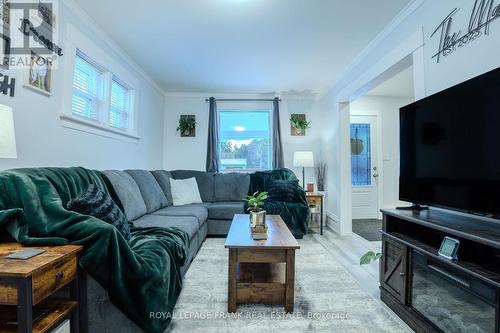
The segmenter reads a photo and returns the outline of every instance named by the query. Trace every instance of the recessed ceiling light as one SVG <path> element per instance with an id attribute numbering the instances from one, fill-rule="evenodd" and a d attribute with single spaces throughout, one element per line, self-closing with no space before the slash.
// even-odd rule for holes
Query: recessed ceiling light
<path id="1" fill-rule="evenodd" d="M 245 131 L 245 127 L 239 126 L 235 126 L 234 129 L 234 131 L 239 132 L 243 132 Z"/>

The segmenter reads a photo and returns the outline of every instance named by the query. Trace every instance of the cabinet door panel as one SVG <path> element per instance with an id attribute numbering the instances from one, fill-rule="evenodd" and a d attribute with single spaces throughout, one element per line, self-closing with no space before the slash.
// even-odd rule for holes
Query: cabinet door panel
<path id="1" fill-rule="evenodd" d="M 408 259 L 408 248 L 404 245 L 386 238 L 383 238 L 382 248 L 383 254 L 381 263 L 381 269 L 380 280 L 382 286 L 403 304 L 406 304 L 407 269 Z"/>

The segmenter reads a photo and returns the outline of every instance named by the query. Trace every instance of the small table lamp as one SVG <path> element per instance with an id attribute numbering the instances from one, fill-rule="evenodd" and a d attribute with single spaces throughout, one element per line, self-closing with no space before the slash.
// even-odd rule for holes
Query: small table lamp
<path id="1" fill-rule="evenodd" d="M 305 167 L 314 167 L 314 161 L 313 152 L 295 152 L 294 154 L 294 158 L 293 163 L 294 167 L 302 167 L 302 173 L 303 187 L 305 190 Z"/>
<path id="2" fill-rule="evenodd" d="M 8 106 L 0 104 L 0 158 L 17 158 L 17 154 L 15 136 L 12 108 Z"/>

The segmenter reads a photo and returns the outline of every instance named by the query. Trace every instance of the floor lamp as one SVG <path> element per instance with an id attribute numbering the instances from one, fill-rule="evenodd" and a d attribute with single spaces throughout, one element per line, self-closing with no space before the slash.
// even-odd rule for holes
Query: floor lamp
<path id="1" fill-rule="evenodd" d="M 294 167 L 302 167 L 302 177 L 303 189 L 305 189 L 305 168 L 308 167 L 314 167 L 314 161 L 313 152 L 295 152 L 294 154 L 294 158 L 293 163 Z"/>

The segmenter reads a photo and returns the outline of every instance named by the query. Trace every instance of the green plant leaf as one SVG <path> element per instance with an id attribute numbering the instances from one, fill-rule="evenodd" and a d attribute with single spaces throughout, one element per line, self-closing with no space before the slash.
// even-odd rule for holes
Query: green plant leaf
<path id="1" fill-rule="evenodd" d="M 376 253 L 372 251 L 369 251 L 360 258 L 360 265 L 364 265 L 369 264 L 373 261 L 376 261 L 380 259 L 382 255 L 381 253 Z"/>
<path id="2" fill-rule="evenodd" d="M 294 128 L 298 130 L 302 130 L 302 131 L 307 129 L 311 127 L 310 126 L 311 122 L 307 122 L 306 120 L 301 117 L 297 115 L 292 115 L 290 119 L 291 125 Z"/>
<path id="3" fill-rule="evenodd" d="M 257 210 L 261 208 L 264 204 L 264 202 L 268 197 L 268 192 L 256 192 L 251 196 L 247 196 L 247 205 L 249 206 L 247 210 L 251 211 L 252 210 Z"/>
<path id="4" fill-rule="evenodd" d="M 179 124 L 177 128 L 177 131 L 183 132 L 189 130 L 191 130 L 195 128 L 196 123 L 195 119 L 188 117 L 182 117 L 182 115 L 179 119 Z"/>

